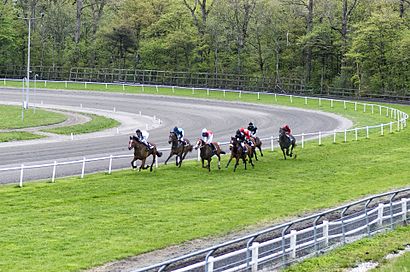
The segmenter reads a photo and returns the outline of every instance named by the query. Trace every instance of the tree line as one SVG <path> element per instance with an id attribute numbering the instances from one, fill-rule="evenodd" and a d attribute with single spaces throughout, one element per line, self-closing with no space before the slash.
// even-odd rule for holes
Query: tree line
<path id="1" fill-rule="evenodd" d="M 242 74 L 281 78 L 302 78 L 309 86 L 318 89 L 328 86 L 357 89 L 361 92 L 405 95 L 410 88 L 410 0 L 69 0 L 0 0 L 0 66 L 25 66 L 27 61 L 28 20 L 23 18 L 37 18 L 31 20 L 31 65 L 62 67 L 84 67 L 201 72 L 216 74 Z M 40 13 L 46 14 L 42 19 Z"/>

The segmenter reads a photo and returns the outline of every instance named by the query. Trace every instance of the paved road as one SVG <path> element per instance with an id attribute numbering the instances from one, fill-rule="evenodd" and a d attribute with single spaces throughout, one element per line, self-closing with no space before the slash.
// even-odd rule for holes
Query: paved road
<path id="1" fill-rule="evenodd" d="M 35 97 L 30 101 L 40 103 L 41 100 L 44 105 L 55 105 L 79 107 L 81 103 L 83 107 L 104 110 L 112 110 L 114 106 L 119 111 L 137 114 L 141 111 L 143 115 L 154 116 L 161 119 L 162 123 L 159 127 L 150 130 L 150 141 L 161 147 L 169 147 L 167 141 L 170 128 L 176 125 L 184 127 L 186 132 L 186 137 L 192 141 L 198 137 L 202 128 L 206 127 L 214 131 L 216 141 L 225 142 L 239 127 L 244 126 L 250 121 L 255 122 L 259 129 L 258 133 L 259 137 L 268 137 L 272 135 L 277 135 L 278 127 L 286 123 L 292 127 L 295 134 L 345 128 L 350 127 L 352 122 L 335 115 L 318 112 L 274 106 L 250 104 L 237 102 L 228 102 L 211 100 L 161 96 L 75 91 L 38 90 Z M 65 140 L 57 142 L 32 142 L 28 144 L 13 146 L 0 144 L 0 168 L 19 166 L 23 163 L 27 165 L 76 160 L 81 160 L 84 156 L 88 158 L 106 156 L 113 154 L 132 154 L 127 148 L 129 133 L 116 135 L 74 140 Z M 21 102 L 21 91 L 17 89 L 0 89 L 0 102 Z M 51 169 L 29 170 L 24 173 L 24 180 L 43 179 L 49 179 L 53 170 Z M 57 176 L 78 175 L 81 171 L 81 164 L 57 167 Z M 0 183 L 18 182 L 19 178 L 19 171 L 0 173 Z M 86 173 L 107 170 L 108 161 L 87 164 Z M 128 167 L 130 158 L 114 160 L 113 169 Z M 169 155 L 166 151 L 162 160 Z"/>

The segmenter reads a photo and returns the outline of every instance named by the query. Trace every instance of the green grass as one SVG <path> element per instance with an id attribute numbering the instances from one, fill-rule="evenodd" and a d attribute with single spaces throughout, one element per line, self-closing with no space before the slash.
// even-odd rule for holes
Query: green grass
<path id="1" fill-rule="evenodd" d="M 106 129 L 115 127 L 120 125 L 121 124 L 117 121 L 113 119 L 102 116 L 91 114 L 84 114 L 91 117 L 91 121 L 87 122 L 87 123 L 69 126 L 60 127 L 56 128 L 42 130 L 44 131 L 59 134 L 70 135 L 71 133 L 75 134 L 79 134 L 88 133 L 104 130 Z"/>
<path id="2" fill-rule="evenodd" d="M 66 120 L 68 118 L 64 115 L 59 113 L 44 110 L 40 109 L 36 109 L 35 113 L 33 108 L 24 111 L 24 120 L 22 120 L 22 112 L 21 107 L 17 106 L 12 106 L 0 105 L 0 129 L 17 129 L 21 128 L 34 127 L 53 124 L 60 123 Z"/>
<path id="3" fill-rule="evenodd" d="M 34 134 L 27 132 L 2 132 L 4 133 L 0 133 L 0 142 L 7 142 L 14 141 L 29 140 L 43 138 L 43 136 Z"/>
<path id="4" fill-rule="evenodd" d="M 402 272 L 406 272 L 410 271 L 410 253 L 408 252 L 403 255 L 392 260 L 382 263 L 378 268 L 374 269 L 374 271 L 372 272 L 395 272 L 399 271 Z"/>
<path id="5" fill-rule="evenodd" d="M 375 262 L 382 263 L 382 267 L 371 271 L 383 271 L 402 272 L 409 271 L 410 265 L 410 257 L 408 253 L 400 258 L 391 262 L 388 262 L 383 258 L 390 253 L 396 252 L 403 249 L 406 245 L 410 244 L 410 226 L 401 227 L 392 232 L 377 235 L 369 238 L 365 238 L 332 251 L 322 256 L 316 258 L 312 258 L 291 267 L 285 270 L 287 272 L 316 272 L 320 271 L 333 272 L 341 272 L 348 268 L 354 267 L 363 262 Z"/>
<path id="6" fill-rule="evenodd" d="M 0 227 L 2 249 L 0 253 L 0 270 L 11 271 L 29 270 L 34 271 L 73 271 L 92 267 L 113 260 L 149 251 L 201 237 L 224 234 L 252 225 L 281 220 L 320 209 L 328 208 L 372 194 L 383 192 L 409 185 L 408 172 L 410 145 L 389 145 L 385 143 L 404 143 L 410 138 L 410 130 L 366 140 L 354 141 L 344 144 L 328 144 L 318 147 L 316 142 L 308 143 L 304 150 L 298 149 L 298 159 L 284 161 L 278 151 L 268 153 L 256 164 L 255 169 L 244 170 L 241 165 L 233 175 L 232 167 L 217 172 L 215 160 L 210 174 L 196 162 L 187 162 L 179 169 L 172 165 L 164 166 L 153 172 L 136 172 L 129 170 L 115 172 L 111 175 L 101 173 L 87 176 L 82 180 L 78 178 L 59 179 L 56 183 L 29 183 L 20 190 L 10 185 L 0 187 L 0 212 L 2 220 Z"/>

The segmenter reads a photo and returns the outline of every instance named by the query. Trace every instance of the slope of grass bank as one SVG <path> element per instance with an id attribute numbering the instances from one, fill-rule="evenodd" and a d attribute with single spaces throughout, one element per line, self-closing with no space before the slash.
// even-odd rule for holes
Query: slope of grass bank
<path id="1" fill-rule="evenodd" d="M 21 190 L 9 185 L 0 187 L 0 212 L 2 220 L 0 227 L 2 249 L 0 253 L 0 270 L 13 271 L 29 270 L 34 271 L 74 271 L 95 266 L 113 260 L 157 249 L 201 237 L 225 234 L 251 225 L 275 221 L 309 212 L 334 206 L 369 195 L 409 185 L 408 172 L 410 145 L 406 144 L 410 136 L 409 129 L 402 132 L 374 137 L 370 139 L 337 144 L 328 144 L 318 147 L 316 142 L 307 144 L 304 150 L 298 149 L 298 159 L 284 161 L 279 152 L 269 152 L 256 164 L 255 169 L 244 170 L 241 165 L 234 174 L 232 168 L 216 171 L 216 161 L 213 161 L 213 169 L 210 174 L 196 162 L 186 162 L 179 170 L 172 165 L 162 166 L 154 172 L 136 172 L 129 170 L 115 172 L 111 175 L 97 174 L 87 176 L 83 180 L 76 178 L 61 179 L 54 183 L 29 183 Z M 228 160 L 224 156 L 223 165 Z M 403 143 L 391 145 L 385 143 Z"/>
<path id="2" fill-rule="evenodd" d="M 371 237 L 365 238 L 329 252 L 322 256 L 309 259 L 299 264 L 293 266 L 284 270 L 287 272 L 313 272 L 326 271 L 331 272 L 342 271 L 345 269 L 354 267 L 365 262 L 372 262 L 383 263 L 380 269 L 372 270 L 373 271 L 385 271 L 404 272 L 403 268 L 409 268 L 409 255 L 403 257 L 390 263 L 389 263 L 383 258 L 387 255 L 404 249 L 406 245 L 410 244 L 410 226 L 407 226 L 398 228 L 394 231 L 381 234 Z"/>
<path id="3" fill-rule="evenodd" d="M 43 138 L 43 136 L 26 132 L 19 131 L 17 132 L 6 132 L 0 133 L 0 142 L 5 142 L 16 141 L 27 140 L 38 139 Z"/>

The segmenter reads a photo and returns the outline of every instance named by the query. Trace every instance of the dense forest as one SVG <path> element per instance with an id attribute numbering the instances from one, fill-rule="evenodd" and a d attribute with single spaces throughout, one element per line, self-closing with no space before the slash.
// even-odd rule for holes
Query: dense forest
<path id="1" fill-rule="evenodd" d="M 410 88 L 410 0 L 69 0 L 0 0 L 0 66 L 25 66 L 27 61 L 28 18 L 32 17 L 31 24 L 31 65 L 63 67 L 82 67 L 144 69 L 235 74 L 301 78 L 312 87 L 319 88 L 325 85 L 346 88 L 354 88 L 364 92 L 405 94 Z"/>

